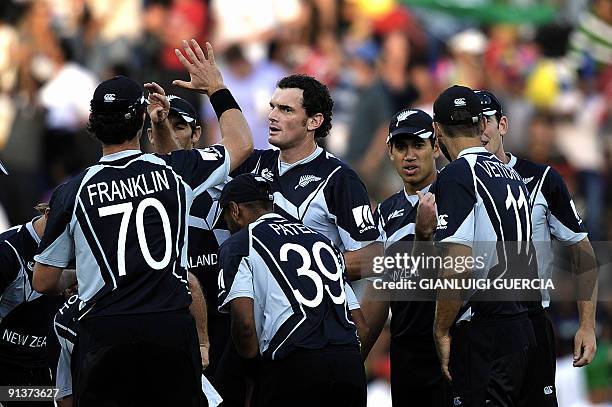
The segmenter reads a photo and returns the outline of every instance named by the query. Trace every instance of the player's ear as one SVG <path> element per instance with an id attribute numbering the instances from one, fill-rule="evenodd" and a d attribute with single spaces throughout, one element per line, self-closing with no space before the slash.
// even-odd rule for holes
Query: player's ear
<path id="1" fill-rule="evenodd" d="M 388 143 L 387 144 L 387 150 L 389 158 L 389 159 L 393 161 L 394 159 L 394 157 L 392 153 L 393 148 L 393 144 L 390 142 Z"/>
<path id="2" fill-rule="evenodd" d="M 191 137 L 194 148 L 197 146 L 197 142 L 198 143 L 201 136 L 202 131 L 202 127 L 200 126 L 196 126 L 192 133 Z"/>
<path id="3" fill-rule="evenodd" d="M 498 126 L 499 132 L 502 137 L 506 135 L 508 131 L 509 123 L 508 124 L 508 119 L 506 116 L 502 116 L 499 121 Z"/>
<path id="4" fill-rule="evenodd" d="M 487 123 L 486 119 L 487 118 L 483 115 L 480 116 L 479 125 L 479 134 L 481 135 L 485 132 Z"/>
<path id="5" fill-rule="evenodd" d="M 433 153 L 434 159 L 438 159 L 440 155 L 440 148 L 438 139 L 437 136 L 434 140 L 433 147 Z"/>
<path id="6" fill-rule="evenodd" d="M 307 122 L 307 130 L 309 131 L 313 131 L 320 127 L 323 124 L 324 118 L 323 114 L 319 113 L 316 113 L 316 114 L 310 117 L 308 117 Z"/>
<path id="7" fill-rule="evenodd" d="M 228 207 L 231 218 L 235 221 L 236 221 L 240 218 L 241 214 L 241 208 L 236 202 L 232 201 L 230 201 Z"/>

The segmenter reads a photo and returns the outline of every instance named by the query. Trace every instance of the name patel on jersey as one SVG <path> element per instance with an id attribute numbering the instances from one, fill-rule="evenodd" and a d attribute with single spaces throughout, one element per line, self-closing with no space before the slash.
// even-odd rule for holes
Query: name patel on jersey
<path id="1" fill-rule="evenodd" d="M 46 346 L 46 336 L 37 336 L 33 335 L 21 334 L 17 332 L 5 329 L 2 335 L 2 340 L 17 345 L 33 348 L 41 348 Z"/>
<path id="2" fill-rule="evenodd" d="M 293 236 L 301 234 L 312 234 L 316 233 L 304 225 L 299 223 L 271 223 L 267 225 L 273 229 L 275 233 L 280 236 L 281 235 L 288 236 Z"/>
<path id="3" fill-rule="evenodd" d="M 109 182 L 101 182 L 87 186 L 87 192 L 89 196 L 90 205 L 94 205 L 94 199 L 99 200 L 99 204 L 109 203 L 115 200 L 123 200 L 140 196 L 149 195 L 162 190 L 166 190 L 170 189 L 167 173 L 163 171 L 154 171 L 144 174 L 140 174 L 135 177 L 131 177 L 126 179 L 112 180 Z"/>
<path id="4" fill-rule="evenodd" d="M 486 160 L 482 162 L 478 162 L 478 164 L 487 174 L 490 177 L 504 178 L 516 180 L 523 182 L 522 178 L 515 171 L 508 167 L 504 164 L 500 162 Z"/>

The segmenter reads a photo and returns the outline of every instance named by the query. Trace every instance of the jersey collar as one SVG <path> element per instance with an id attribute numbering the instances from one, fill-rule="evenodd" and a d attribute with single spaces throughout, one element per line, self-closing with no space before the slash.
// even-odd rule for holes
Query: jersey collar
<path id="1" fill-rule="evenodd" d="M 316 158 L 324 151 L 320 146 L 317 146 L 314 152 L 308 156 L 292 164 L 281 163 L 280 153 L 278 159 L 278 171 L 280 177 L 285 173 L 291 169 L 314 160 Z"/>
<path id="2" fill-rule="evenodd" d="M 404 188 L 403 190 L 405 198 L 408 200 L 413 207 L 417 204 L 419 199 L 417 194 L 411 195 L 408 194 Z M 420 191 L 424 194 L 428 192 L 431 186 L 431 183 Z"/>
<path id="3" fill-rule="evenodd" d="M 99 162 L 109 162 L 114 161 L 128 157 L 137 154 L 142 154 L 142 151 L 134 149 L 129 149 L 131 150 L 126 150 L 114 153 L 104 156 L 100 158 Z"/>
<path id="4" fill-rule="evenodd" d="M 476 146 L 478 147 L 471 147 L 463 150 L 458 154 L 457 159 L 461 158 L 464 155 L 469 154 L 482 153 L 486 153 L 490 154 L 485 148 L 481 146 Z"/>
<path id="5" fill-rule="evenodd" d="M 510 160 L 506 165 L 512 168 L 516 165 L 517 161 L 517 157 L 513 155 L 510 153 L 506 153 L 507 157 L 511 158 L 510 159 Z"/>
<path id="6" fill-rule="evenodd" d="M 258 222 L 262 220 L 269 219 L 284 219 L 282 216 L 276 213 L 272 212 L 271 212 L 260 216 L 258 219 L 253 222 L 253 223 Z"/>

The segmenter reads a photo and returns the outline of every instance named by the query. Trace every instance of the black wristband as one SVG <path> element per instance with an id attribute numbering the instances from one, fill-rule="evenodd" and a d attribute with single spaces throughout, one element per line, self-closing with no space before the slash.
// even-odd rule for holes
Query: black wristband
<path id="1" fill-rule="evenodd" d="M 227 110 L 232 109 L 236 109 L 241 110 L 238 104 L 232 95 L 230 91 L 226 88 L 222 88 L 214 92 L 209 98 L 212 106 L 219 120 L 222 114 Z"/>

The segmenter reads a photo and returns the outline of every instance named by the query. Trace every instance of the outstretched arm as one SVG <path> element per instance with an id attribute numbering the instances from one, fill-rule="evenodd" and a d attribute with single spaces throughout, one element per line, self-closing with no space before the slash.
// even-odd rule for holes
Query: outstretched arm
<path id="1" fill-rule="evenodd" d="M 211 43 L 206 43 L 206 56 L 197 42 L 193 39 L 189 42 L 183 41 L 183 52 L 175 48 L 176 55 L 191 77 L 189 82 L 178 80 L 173 81 L 173 85 L 200 93 L 208 95 L 219 120 L 222 142 L 230 156 L 231 171 L 235 169 L 253 152 L 253 141 L 251 132 L 246 120 L 234 98 L 224 84 L 222 76 L 216 64 Z"/>

